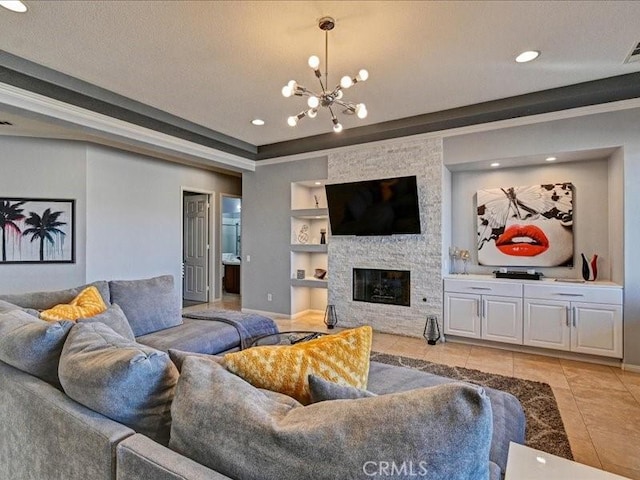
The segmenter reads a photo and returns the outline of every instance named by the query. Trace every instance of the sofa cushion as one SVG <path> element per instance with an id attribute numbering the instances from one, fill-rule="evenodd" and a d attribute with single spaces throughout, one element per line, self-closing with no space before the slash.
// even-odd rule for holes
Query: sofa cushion
<path id="1" fill-rule="evenodd" d="M 70 320 L 75 321 L 81 318 L 86 318 L 91 317 L 106 311 L 107 307 L 99 292 L 95 286 L 89 286 L 83 290 L 73 299 L 68 303 L 55 305 L 55 306 L 40 313 L 40 318 L 49 321 Z"/>
<path id="2" fill-rule="evenodd" d="M 37 310 L 29 308 L 24 308 L 14 304 L 7 302 L 3 300 L 0 300 L 0 314 L 15 310 L 21 310 L 35 317 L 39 317 L 39 313 Z"/>
<path id="3" fill-rule="evenodd" d="M 135 337 L 128 321 L 120 306 L 116 304 L 112 304 L 106 311 L 97 315 L 91 317 L 79 319 L 77 323 L 93 323 L 97 322 L 102 323 L 110 327 L 117 333 L 127 339 L 135 341 Z"/>
<path id="4" fill-rule="evenodd" d="M 343 399 L 350 399 L 367 398 L 377 395 L 366 390 L 340 384 L 326 380 L 311 373 L 308 378 L 311 400 L 312 404 L 323 401 Z"/>
<path id="5" fill-rule="evenodd" d="M 52 322 L 47 322 L 21 310 L 13 310 L 6 313 L 0 314 L 0 360 L 14 367 L 37 377 L 51 384 L 59 387 L 58 370 L 58 364 L 65 340 L 74 323 L 68 321 Z"/>
<path id="6" fill-rule="evenodd" d="M 189 352 L 209 354 L 217 354 L 238 347 L 240 343 L 240 337 L 236 328 L 226 323 L 209 320 L 197 320 L 184 318 L 182 324 L 174 327 L 137 337 L 138 342 L 166 352 L 171 348 Z"/>
<path id="7" fill-rule="evenodd" d="M 95 286 L 100 293 L 105 303 L 109 306 L 110 300 L 109 287 L 107 281 L 97 281 L 92 283 L 85 285 L 64 290 L 31 292 L 20 294 L 12 294 L 0 295 L 1 300 L 17 305 L 24 308 L 29 308 L 41 311 L 53 307 L 54 305 L 68 303 L 76 297 L 81 291 L 90 286 Z"/>
<path id="8" fill-rule="evenodd" d="M 365 389 L 367 382 L 372 335 L 372 327 L 364 326 L 331 335 L 324 336 L 316 339 L 291 345 L 255 347 L 235 353 L 230 353 L 224 356 L 224 366 L 230 371 L 240 376 L 256 387 L 272 390 L 291 396 L 303 404 L 311 403 L 308 379 L 310 374 L 341 384 Z"/>
<path id="9" fill-rule="evenodd" d="M 175 349 L 169 349 L 168 354 L 170 358 L 176 367 L 179 373 L 181 372 L 182 366 L 186 358 L 191 356 L 209 359 L 209 360 L 213 360 L 221 364 L 223 363 L 223 357 L 214 355 L 202 354 L 203 353 L 186 352 L 181 350 Z"/>
<path id="10" fill-rule="evenodd" d="M 489 446 L 491 435 L 491 405 L 482 388 L 456 384 L 355 400 L 340 400 L 303 406 L 276 401 L 209 359 L 188 357 L 184 363 L 172 409 L 171 448 L 232 478 L 272 480 L 327 479 L 368 479 L 381 462 L 393 463 L 406 474 L 392 477 L 410 479 L 409 468 L 424 472 L 423 479 L 471 480 L 489 478 Z"/>
<path id="11" fill-rule="evenodd" d="M 170 407 L 178 376 L 178 372 L 166 353 L 138 344 L 119 335 L 103 323 L 76 323 L 69 333 L 61 355 L 59 369 L 60 381 L 65 392 L 70 398 L 163 444 L 167 445 L 171 418 Z"/>
<path id="12" fill-rule="evenodd" d="M 136 337 L 182 324 L 180 299 L 178 297 L 178 293 L 174 287 L 174 279 L 170 274 L 149 279 L 110 281 L 109 286 L 111 297 L 111 302 L 119 304 L 126 316 Z"/>
<path id="13" fill-rule="evenodd" d="M 498 465 L 504 473 L 506 468 L 509 444 L 512 441 L 523 445 L 525 441 L 525 427 L 526 421 L 523 409 L 517 398 L 506 392 L 486 387 L 486 392 L 491 401 L 493 414 L 493 435 L 491 446 L 490 459 Z M 378 395 L 456 382 L 453 379 L 439 376 L 414 369 L 384 364 L 372 361 L 370 367 L 368 390 Z"/>

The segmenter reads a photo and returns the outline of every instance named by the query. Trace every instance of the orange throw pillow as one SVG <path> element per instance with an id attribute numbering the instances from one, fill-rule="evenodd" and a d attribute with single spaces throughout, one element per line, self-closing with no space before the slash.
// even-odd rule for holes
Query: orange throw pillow
<path id="1" fill-rule="evenodd" d="M 82 291 L 68 304 L 59 304 L 50 309 L 40 312 L 40 318 L 47 321 L 69 320 L 74 321 L 78 319 L 91 317 L 107 311 L 107 307 L 101 295 L 95 286 L 90 286 Z"/>
<path id="2" fill-rule="evenodd" d="M 260 346 L 224 355 L 224 366 L 230 371 L 257 387 L 279 392 L 294 398 L 305 405 L 311 403 L 308 376 L 313 374 L 326 380 L 343 385 L 366 389 L 369 370 L 369 362 L 372 339 L 372 330 L 369 325 L 289 346 Z"/>

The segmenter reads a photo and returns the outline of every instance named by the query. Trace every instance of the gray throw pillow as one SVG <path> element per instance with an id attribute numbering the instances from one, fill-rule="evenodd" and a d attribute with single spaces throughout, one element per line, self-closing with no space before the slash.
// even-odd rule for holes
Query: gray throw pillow
<path id="1" fill-rule="evenodd" d="M 367 398 L 377 396 L 373 393 L 365 390 L 350 386 L 338 384 L 324 379 L 315 375 L 309 374 L 308 379 L 311 397 L 311 403 L 315 403 L 330 400 L 349 399 Z"/>
<path id="2" fill-rule="evenodd" d="M 81 291 L 90 286 L 95 286 L 100 293 L 106 305 L 109 306 L 109 287 L 107 281 L 97 281 L 89 284 L 64 290 L 31 292 L 20 294 L 16 294 L 0 295 L 1 300 L 23 307 L 42 311 L 59 304 L 67 304 L 77 296 Z"/>
<path id="3" fill-rule="evenodd" d="M 93 323 L 98 322 L 106 325 L 125 338 L 130 340 L 135 341 L 135 337 L 130 325 L 125 315 L 120 306 L 116 304 L 112 304 L 105 312 L 91 317 L 77 319 L 77 323 Z"/>
<path id="4" fill-rule="evenodd" d="M 192 356 L 202 358 L 206 358 L 217 362 L 221 364 L 224 360 L 222 356 L 192 352 L 188 352 L 176 349 L 169 349 L 168 354 L 170 358 L 176 367 L 179 373 L 181 371 L 184 360 L 188 357 Z"/>
<path id="5" fill-rule="evenodd" d="M 486 480 L 489 473 L 489 453 L 492 431 L 492 413 L 489 399 L 482 388 L 456 383 L 375 397 L 313 404 L 304 407 L 278 402 L 210 360 L 188 356 L 184 362 L 172 408 L 171 449 L 230 477 L 246 480 L 353 479 L 370 479 L 382 465 L 393 465 L 399 473 L 388 478 L 414 478 L 415 471 L 423 475 L 419 478 L 433 480 Z"/>
<path id="6" fill-rule="evenodd" d="M 65 340 L 73 324 L 69 321 L 47 322 L 40 319 L 19 309 L 0 314 L 0 360 L 14 367 L 37 377 L 59 388 L 58 369 L 58 364 Z"/>
<path id="7" fill-rule="evenodd" d="M 21 310 L 33 316 L 38 317 L 40 313 L 36 310 L 31 308 L 24 308 L 14 304 L 8 302 L 0 299 L 0 314 L 5 313 L 16 310 Z"/>
<path id="8" fill-rule="evenodd" d="M 110 281 L 109 286 L 111 294 L 111 302 L 119 304 L 128 320 L 136 337 L 182 324 L 181 309 L 181 303 L 177 292 L 174 288 L 174 279 L 170 274 L 149 279 Z"/>
<path id="9" fill-rule="evenodd" d="M 102 323 L 90 323 L 82 322 L 73 326 L 66 340 L 60 359 L 59 371 L 60 381 L 65 392 L 72 399 L 165 445 L 168 441 L 171 420 L 170 408 L 178 375 L 176 368 L 165 353 L 124 338 Z"/>

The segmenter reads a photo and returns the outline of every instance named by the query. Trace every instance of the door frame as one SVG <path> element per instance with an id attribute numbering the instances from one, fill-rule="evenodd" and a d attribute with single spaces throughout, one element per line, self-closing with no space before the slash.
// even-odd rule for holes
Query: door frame
<path id="1" fill-rule="evenodd" d="M 219 196 L 220 213 L 218 217 L 218 232 L 216 255 L 218 259 L 219 271 L 219 283 L 220 287 L 217 292 L 221 298 L 223 289 L 222 284 L 224 273 L 224 267 L 222 263 L 222 235 L 223 207 L 222 209 L 223 201 L 223 197 L 236 198 L 240 200 L 242 205 L 242 195 L 224 193 L 220 193 Z M 242 285 L 244 276 L 242 274 L 243 269 L 241 260 L 240 272 L 241 270 L 240 281 L 240 296 L 242 296 L 243 289 Z M 241 233 L 240 238 L 241 252 L 242 250 L 243 242 L 242 238 L 244 230 L 242 226 L 242 207 L 240 216 L 241 222 Z"/>
<path id="2" fill-rule="evenodd" d="M 195 187 L 181 186 L 180 193 L 180 204 L 181 208 L 180 221 L 181 226 L 180 237 L 180 260 L 181 266 L 184 262 L 184 204 L 185 192 L 200 194 L 207 194 L 209 204 L 208 227 L 208 231 L 209 247 L 207 255 L 208 271 L 207 279 L 208 295 L 208 302 L 210 303 L 221 298 L 217 294 L 216 284 L 212 285 L 212 279 L 217 278 L 216 271 L 216 251 L 220 248 L 217 246 L 216 227 L 216 196 L 214 191 L 204 189 Z M 180 295 L 181 303 L 183 298 L 184 276 L 184 271 L 180 279 Z"/>

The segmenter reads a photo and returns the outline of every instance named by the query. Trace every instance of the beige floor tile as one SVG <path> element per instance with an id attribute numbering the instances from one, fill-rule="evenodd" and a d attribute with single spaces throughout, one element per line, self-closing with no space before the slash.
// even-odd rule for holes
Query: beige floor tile
<path id="1" fill-rule="evenodd" d="M 625 385 L 628 391 L 633 395 L 636 400 L 640 405 L 640 386 L 625 384 L 627 385 Z"/>
<path id="2" fill-rule="evenodd" d="M 599 457 L 610 463 L 626 468 L 634 470 L 640 470 L 640 434 L 636 435 L 630 435 L 626 433 L 615 433 L 598 428 L 588 428 L 594 446 Z"/>
<path id="3" fill-rule="evenodd" d="M 561 369 L 561 364 L 559 358 L 542 355 L 525 353 L 521 352 L 513 352 L 512 357 L 513 355 L 514 364 L 519 363 L 525 365 L 531 364 L 536 365 L 543 364 L 547 366 L 554 367 Z"/>
<path id="4" fill-rule="evenodd" d="M 604 391 L 572 386 L 572 391 L 579 410 L 589 431 L 594 428 L 613 433 L 640 436 L 640 406 L 630 393 L 614 390 Z"/>
<path id="5" fill-rule="evenodd" d="M 640 386 L 640 374 L 626 371 L 619 369 L 615 369 L 615 372 L 619 379 L 626 385 L 631 385 Z"/>
<path id="6" fill-rule="evenodd" d="M 626 391 L 626 387 L 620 380 L 610 367 L 604 367 L 608 370 L 587 370 L 579 368 L 563 366 L 564 373 L 571 387 L 576 386 L 597 389 L 613 390 Z"/>
<path id="7" fill-rule="evenodd" d="M 513 352 L 506 350 L 504 350 L 493 348 L 476 346 L 472 346 L 470 353 L 470 358 L 481 359 L 496 359 L 503 360 L 508 358 L 513 362 Z"/>
<path id="8" fill-rule="evenodd" d="M 564 359 L 558 359 L 563 367 L 564 368 L 569 368 L 575 370 L 586 370 L 590 371 L 614 373 L 614 369 L 608 366 L 594 363 L 584 362 L 574 360 Z"/>
<path id="9" fill-rule="evenodd" d="M 634 480 L 640 480 L 640 470 L 626 468 L 612 463 L 606 460 L 602 460 L 603 470 Z"/>
<path id="10" fill-rule="evenodd" d="M 569 385 L 563 372 L 559 365 L 531 362 L 533 361 L 522 362 L 516 361 L 514 358 L 513 376 L 519 378 L 547 383 L 553 387 L 569 389 Z"/>
<path id="11" fill-rule="evenodd" d="M 571 449 L 574 457 L 574 461 L 597 468 L 602 469 L 602 465 L 595 448 L 592 442 L 589 440 L 575 439 L 577 440 L 570 440 Z M 573 480 L 579 480 L 577 479 L 570 479 Z"/>

